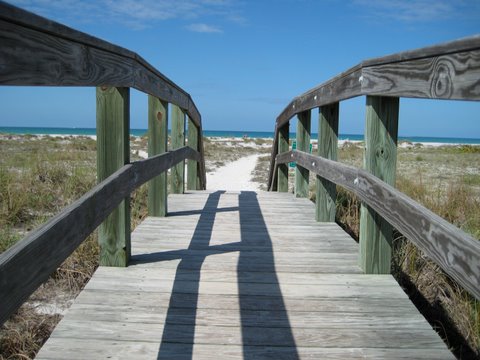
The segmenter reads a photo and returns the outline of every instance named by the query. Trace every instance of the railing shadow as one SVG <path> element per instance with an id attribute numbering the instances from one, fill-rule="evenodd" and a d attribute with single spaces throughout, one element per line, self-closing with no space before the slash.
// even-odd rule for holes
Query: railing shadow
<path id="1" fill-rule="evenodd" d="M 201 268 L 206 256 L 194 258 L 188 255 L 188 251 L 186 251 L 177 268 L 169 305 L 164 325 L 164 329 L 158 355 L 158 359 L 165 359 L 172 358 L 172 353 L 178 352 L 176 348 L 172 348 L 171 344 L 180 343 L 182 344 L 180 356 L 174 357 L 181 359 L 192 359 L 195 334 L 195 329 L 200 279 L 200 274 Z M 216 212 L 222 191 L 218 191 L 209 195 L 198 221 L 188 249 L 189 250 L 200 247 L 209 245 L 215 220 Z M 187 305 L 183 307 L 178 306 L 179 303 Z M 188 283 L 182 280 L 188 278 Z M 184 325 L 177 325 L 179 322 Z"/>
<path id="2" fill-rule="evenodd" d="M 169 304 L 165 320 L 162 338 L 158 353 L 158 359 L 193 359 L 201 269 L 207 256 L 230 252 L 239 252 L 237 267 L 238 297 L 241 325 L 243 359 L 274 358 L 282 358 L 295 359 L 299 358 L 275 268 L 272 242 L 255 192 L 242 191 L 239 196 L 239 207 L 217 208 L 223 191 L 218 191 L 209 195 L 202 211 L 183 211 L 183 215 L 200 214 L 196 227 L 188 248 L 184 249 L 142 255 L 137 258 L 136 264 L 180 259 L 176 272 Z M 216 214 L 227 211 L 239 211 L 240 223 L 241 241 L 219 245 L 210 245 Z M 202 249 L 202 255 L 191 255 L 194 249 Z M 212 354 L 213 359 L 219 354 Z"/>
<path id="3" fill-rule="evenodd" d="M 244 359 L 277 358 L 299 359 L 298 354 L 290 323 L 276 272 L 274 258 L 272 242 L 255 192 L 247 191 L 242 191 L 239 197 L 239 205 L 241 236 L 242 249 L 240 252 L 237 270 L 239 298 L 242 333 L 243 354 Z M 252 251 L 245 250 L 254 246 L 257 250 L 262 245 L 262 250 L 255 251 L 252 257 Z"/>

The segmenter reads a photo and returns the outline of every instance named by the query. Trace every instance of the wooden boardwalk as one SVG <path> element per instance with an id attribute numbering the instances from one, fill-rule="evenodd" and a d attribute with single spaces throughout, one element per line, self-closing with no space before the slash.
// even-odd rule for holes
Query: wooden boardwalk
<path id="1" fill-rule="evenodd" d="M 55 330 L 38 355 L 38 359 L 222 359 L 321 359 L 370 358 L 387 359 L 402 358 L 444 359 L 453 357 L 443 342 L 419 313 L 391 275 L 363 275 L 357 264 L 358 246 L 336 223 L 315 223 L 313 204 L 305 199 L 296 199 L 288 193 L 203 191 L 169 196 L 169 216 L 165 218 L 147 218 L 132 234 L 133 261 L 128 268 L 100 267 Z"/>

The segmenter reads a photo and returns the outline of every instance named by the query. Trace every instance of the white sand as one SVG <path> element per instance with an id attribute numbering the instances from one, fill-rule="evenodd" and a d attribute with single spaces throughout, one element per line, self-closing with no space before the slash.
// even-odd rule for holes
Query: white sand
<path id="1" fill-rule="evenodd" d="M 207 174 L 207 189 L 216 190 L 224 190 L 231 191 L 248 190 L 255 191 L 259 190 L 259 184 L 251 181 L 252 173 L 255 167 L 258 158 L 261 154 L 257 154 L 244 157 L 229 163 L 217 169 L 213 172 Z"/>

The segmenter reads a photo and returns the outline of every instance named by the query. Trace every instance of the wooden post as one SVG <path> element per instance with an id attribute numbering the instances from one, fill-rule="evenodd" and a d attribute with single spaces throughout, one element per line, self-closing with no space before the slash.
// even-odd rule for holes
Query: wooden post
<path id="1" fill-rule="evenodd" d="M 307 110 L 302 112 L 298 114 L 297 130 L 296 139 L 296 146 L 298 151 L 309 152 L 310 150 L 310 138 L 311 116 L 311 111 Z M 309 171 L 302 167 L 297 164 L 295 174 L 295 193 L 296 197 L 308 197 L 309 191 L 308 184 L 309 186 Z"/>
<path id="2" fill-rule="evenodd" d="M 389 184 L 395 186 L 396 169 L 399 99 L 394 97 L 366 96 L 366 124 L 365 137 L 364 168 L 377 177 Z M 366 274 L 389 274 L 391 269 L 391 258 L 392 226 L 367 206 L 362 204 L 361 208 L 360 231 L 360 265 Z"/>
<path id="3" fill-rule="evenodd" d="M 325 158 L 337 161 L 338 143 L 338 129 L 339 107 L 339 103 L 337 102 L 332 104 L 320 107 L 319 112 L 318 141 L 318 155 Z M 316 220 L 324 222 L 334 222 L 336 213 L 336 185 L 325 179 L 318 176 L 316 178 Z"/>
<path id="4" fill-rule="evenodd" d="M 187 190 L 196 190 L 200 188 L 200 179 L 198 175 L 199 174 L 198 167 L 198 162 L 193 160 L 189 159 L 187 163 Z M 195 150 L 195 151 L 199 151 L 199 132 L 194 122 L 188 116 L 188 146 Z"/>
<path id="5" fill-rule="evenodd" d="M 97 145 L 97 179 L 99 183 L 130 161 L 129 139 L 129 88 L 97 87 L 96 94 L 97 107 L 96 111 Z M 98 235 L 100 247 L 100 265 L 126 267 L 130 257 L 130 200 L 128 196 L 111 215 L 100 225 Z"/>
<path id="6" fill-rule="evenodd" d="M 148 153 L 149 157 L 167 152 L 168 134 L 168 103 L 160 100 L 154 96 L 148 95 Z M 148 214 L 151 216 L 162 217 L 167 215 L 167 171 L 148 182 Z"/>
<path id="7" fill-rule="evenodd" d="M 288 192 L 288 178 L 289 166 L 287 162 L 286 164 L 282 164 L 278 165 L 277 192 Z M 280 128 L 278 134 L 278 154 L 289 151 L 289 133 L 290 123 L 288 122 Z"/>
<path id="8" fill-rule="evenodd" d="M 172 104 L 171 111 L 172 114 L 171 119 L 171 149 L 174 150 L 183 147 L 185 144 L 185 115 L 183 111 L 177 106 Z M 183 161 L 171 168 L 171 192 L 180 194 L 184 193 L 184 179 L 185 161 Z"/>

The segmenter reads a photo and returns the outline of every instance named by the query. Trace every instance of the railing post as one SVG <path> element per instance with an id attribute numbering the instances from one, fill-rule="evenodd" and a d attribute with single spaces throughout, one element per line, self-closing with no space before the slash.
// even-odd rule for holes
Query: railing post
<path id="1" fill-rule="evenodd" d="M 396 170 L 398 124 L 399 98 L 393 97 L 367 96 L 366 101 L 366 120 L 364 162 L 364 168 L 371 173 L 385 182 L 393 186 L 395 186 Z M 391 269 L 391 260 L 392 226 L 368 206 L 362 204 L 361 208 L 360 229 L 360 265 L 366 274 L 389 274 Z"/>
<path id="2" fill-rule="evenodd" d="M 97 87 L 96 94 L 96 101 L 97 105 L 96 114 L 97 142 L 97 181 L 101 182 L 117 170 L 129 162 L 130 158 L 129 135 L 129 88 L 102 87 Z M 109 266 L 127 266 L 130 256 L 130 200 L 128 196 L 107 218 L 100 226 L 98 236 L 100 247 L 100 265 Z"/>
<path id="3" fill-rule="evenodd" d="M 154 96 L 148 95 L 148 154 L 150 157 L 167 152 L 168 134 L 168 103 L 160 100 Z M 164 172 L 148 182 L 148 212 L 149 216 L 164 217 L 167 213 L 167 172 Z"/>
<path id="4" fill-rule="evenodd" d="M 277 192 L 288 192 L 288 177 L 289 167 L 288 163 L 286 164 L 282 164 L 278 165 L 277 176 Z M 288 122 L 280 128 L 278 132 L 278 154 L 289 151 L 289 136 L 290 122 Z"/>
<path id="5" fill-rule="evenodd" d="M 302 112 L 298 114 L 296 141 L 297 150 L 309 153 L 310 149 L 310 139 L 311 117 L 311 111 L 307 110 Z M 308 185 L 309 183 L 309 171 L 302 167 L 297 164 L 295 174 L 295 193 L 296 197 L 308 197 L 309 191 Z"/>
<path id="6" fill-rule="evenodd" d="M 171 106 L 171 149 L 173 150 L 181 148 L 185 145 L 185 115 L 181 108 L 173 104 Z M 183 161 L 171 168 L 171 192 L 174 193 L 180 194 L 184 193 L 184 183 L 185 161 Z"/>
<path id="7" fill-rule="evenodd" d="M 189 159 L 187 163 L 187 190 L 196 190 L 200 188 L 200 179 L 198 175 L 199 174 L 198 169 L 198 162 L 193 160 Z M 193 121 L 188 116 L 188 146 L 195 150 L 195 151 L 199 151 L 199 131 L 197 127 Z"/>
<path id="8" fill-rule="evenodd" d="M 332 104 L 320 107 L 319 112 L 318 141 L 318 155 L 331 160 L 337 160 L 338 144 L 338 129 L 339 107 L 339 103 L 337 102 Z M 336 214 L 336 184 L 318 176 L 316 178 L 316 220 L 323 222 L 334 222 Z"/>

